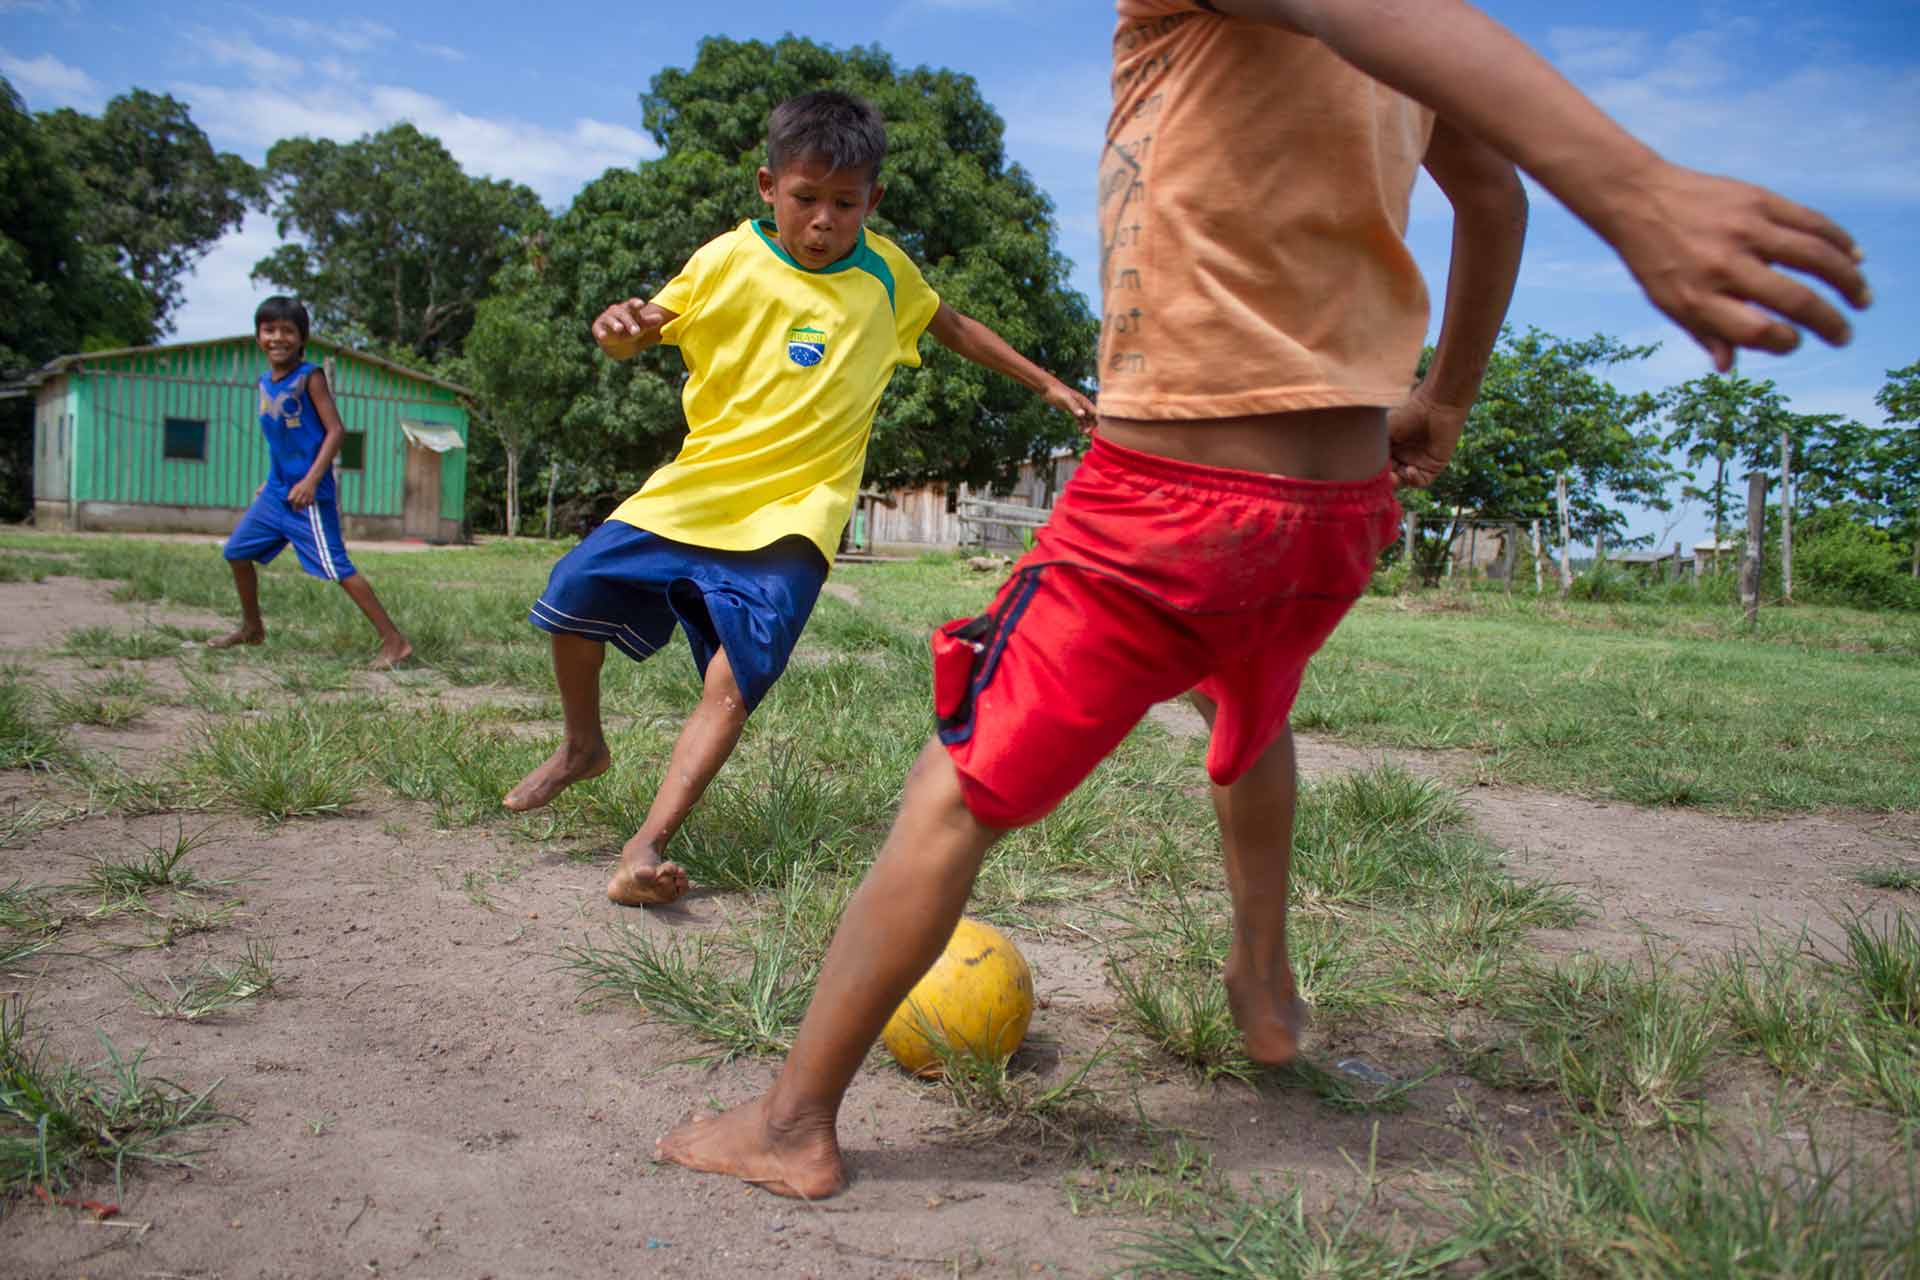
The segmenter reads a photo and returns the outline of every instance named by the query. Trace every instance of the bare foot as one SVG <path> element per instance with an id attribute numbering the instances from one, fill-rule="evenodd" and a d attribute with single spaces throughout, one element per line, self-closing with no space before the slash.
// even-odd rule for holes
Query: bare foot
<path id="1" fill-rule="evenodd" d="M 205 642 L 206 647 L 213 649 L 224 649 L 244 645 L 259 645 L 264 642 L 265 636 L 264 626 L 250 627 L 243 625 L 226 636 L 210 639 Z"/>
<path id="2" fill-rule="evenodd" d="M 1296 993 L 1290 972 L 1282 983 L 1269 985 L 1237 978 L 1230 962 L 1225 980 L 1231 1013 L 1242 1034 L 1248 1055 L 1258 1064 L 1271 1067 L 1287 1066 L 1298 1056 L 1301 1040 L 1310 1015 L 1310 1008 Z"/>
<path id="3" fill-rule="evenodd" d="M 413 649 L 410 643 L 402 637 L 397 636 L 392 640 L 384 642 L 378 654 L 368 665 L 370 670 L 381 671 L 393 669 L 412 656 Z"/>
<path id="4" fill-rule="evenodd" d="M 824 1128 L 778 1133 L 766 1119 L 767 1099 L 763 1096 L 719 1115 L 698 1117 L 680 1125 L 656 1143 L 656 1158 L 703 1172 L 727 1174 L 785 1197 L 812 1200 L 830 1197 L 846 1187 L 847 1177 L 831 1122 Z"/>
<path id="5" fill-rule="evenodd" d="M 564 743 L 543 763 L 523 778 L 503 799 L 504 807 L 515 812 L 531 811 L 547 805 L 571 784 L 599 776 L 610 767 L 611 757 L 602 741 L 590 750 L 576 751 Z"/>
<path id="6" fill-rule="evenodd" d="M 606 889 L 607 897 L 617 904 L 627 906 L 661 905 L 675 901 L 686 893 L 691 886 L 690 878 L 679 864 L 663 860 L 651 843 L 636 835 L 623 848 L 621 860 Z"/>

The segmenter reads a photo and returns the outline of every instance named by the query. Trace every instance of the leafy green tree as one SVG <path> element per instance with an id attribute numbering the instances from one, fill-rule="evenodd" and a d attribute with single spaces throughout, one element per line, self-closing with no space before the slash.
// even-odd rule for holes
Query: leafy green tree
<path id="1" fill-rule="evenodd" d="M 1803 436 L 1819 420 L 1791 413 L 1772 380 L 1755 381 L 1736 374 L 1714 373 L 1685 383 L 1671 392 L 1666 412 L 1672 429 L 1663 441 L 1669 450 L 1683 450 L 1686 463 L 1696 476 L 1681 488 L 1683 498 L 1707 500 L 1712 511 L 1715 542 L 1723 541 L 1729 518 L 1744 511 L 1744 500 L 1729 492 L 1729 468 L 1736 463 L 1751 469 L 1769 469 L 1775 462 L 1781 433 Z M 1710 459 L 1713 464 L 1713 481 L 1703 489 L 1697 480 L 1699 468 Z M 1805 439 L 1796 439 L 1795 452 L 1803 451 Z"/>
<path id="2" fill-rule="evenodd" d="M 467 176 L 442 143 L 406 123 L 346 144 L 303 138 L 281 140 L 268 151 L 266 181 L 280 236 L 298 236 L 255 265 L 253 277 L 300 295 L 313 309 L 315 324 L 388 351 L 405 351 L 418 361 L 458 352 L 493 276 L 514 256 L 521 241 L 543 229 L 549 219 L 535 194 L 524 185 Z"/>
<path id="3" fill-rule="evenodd" d="M 153 318 L 148 298 L 131 279 L 116 270 L 112 253 L 86 242 L 77 213 L 84 198 L 42 131 L 8 81 L 0 77 L 0 382 L 19 378 L 58 355 L 82 350 L 136 345 L 152 338 Z M 0 400 L 0 514 L 16 519 L 25 513 L 31 492 L 32 400 L 27 396 Z"/>
<path id="4" fill-rule="evenodd" d="M 552 319 L 521 294 L 506 293 L 481 302 L 461 355 L 443 367 L 444 373 L 479 394 L 474 423 L 496 438 L 504 459 L 504 524 L 509 537 L 519 532 L 522 462 L 531 446 L 553 440 L 580 372 L 577 340 L 556 332 Z"/>
<path id="5" fill-rule="evenodd" d="M 1523 334 L 1503 332 L 1454 457 L 1427 492 L 1403 491 L 1403 502 L 1440 531 L 1440 537 L 1423 541 L 1422 571 L 1430 580 L 1464 522 L 1477 519 L 1524 522 L 1537 518 L 1557 524 L 1556 480 L 1567 477 L 1572 538 L 1584 540 L 1599 536 L 1616 545 L 1622 540 L 1628 519 L 1617 504 L 1627 503 L 1667 510 L 1666 488 L 1671 472 L 1661 455 L 1661 439 L 1651 425 L 1660 409 L 1656 396 L 1624 393 L 1605 378 L 1604 370 L 1646 358 L 1655 348 L 1627 345 L 1603 334 L 1571 341 L 1530 328 Z"/>
<path id="6" fill-rule="evenodd" d="M 692 68 L 661 71 L 642 98 L 647 128 L 664 152 L 633 170 L 612 170 L 583 190 L 554 227 L 537 284 L 530 265 L 506 287 L 543 292 L 558 327 L 584 354 L 566 419 L 569 457 L 611 488 L 624 487 L 676 450 L 686 428 L 678 400 L 684 372 L 677 352 L 655 349 L 621 365 L 598 358 L 586 336 L 591 319 L 612 302 L 657 291 L 705 240 L 764 212 L 754 177 L 764 158 L 765 121 L 773 106 L 794 94 L 833 86 L 872 99 L 888 123 L 890 152 L 882 175 L 887 194 L 868 226 L 902 245 L 946 301 L 992 326 L 1033 360 L 1073 383 L 1091 379 L 1098 328 L 1084 298 L 1067 285 L 1069 265 L 1056 248 L 1051 203 L 1026 172 L 1005 158 L 1002 122 L 968 76 L 923 67 L 901 72 L 879 48 L 832 49 L 792 36 L 771 44 L 714 37 L 703 42 Z M 1021 463 L 1075 440 L 1073 424 L 1023 388 L 925 342 L 922 369 L 899 372 L 877 416 L 866 476 L 871 483 L 965 482 L 979 484 L 1010 479 Z"/>
<path id="7" fill-rule="evenodd" d="M 262 197 L 261 175 L 238 155 L 216 152 L 181 101 L 136 88 L 112 100 L 98 118 L 64 108 L 40 116 L 41 127 L 62 164 L 77 182 L 81 197 L 76 213 L 81 233 L 90 243 L 113 250 L 121 270 L 147 291 L 156 331 L 166 333 L 183 296 L 183 278 L 227 231 L 241 224 L 248 203 Z"/>
<path id="8" fill-rule="evenodd" d="M 1880 479 L 1879 500 L 1889 514 L 1892 530 L 1912 547 L 1911 576 L 1920 579 L 1920 360 L 1901 369 L 1888 371 L 1887 380 L 1876 396 L 1876 403 L 1883 409 L 1891 426 L 1886 432 L 1874 467 Z"/>

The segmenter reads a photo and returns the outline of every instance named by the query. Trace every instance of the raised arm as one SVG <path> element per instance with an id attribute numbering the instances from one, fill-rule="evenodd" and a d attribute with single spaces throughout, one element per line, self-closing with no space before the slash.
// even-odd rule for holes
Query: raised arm
<path id="1" fill-rule="evenodd" d="M 1083 430 L 1090 430 L 1096 419 L 1096 410 L 1086 396 L 1025 358 L 989 327 L 942 302 L 928 326 L 928 332 L 944 346 L 970 361 L 1010 377 L 1040 394 L 1047 403 L 1073 416 Z"/>
<path id="2" fill-rule="evenodd" d="M 1672 165 L 1627 133 L 1509 31 L 1463 0 L 1208 0 L 1215 10 L 1314 36 L 1367 74 L 1415 99 L 1500 152 L 1540 182 L 1618 251 L 1653 303 L 1693 336 L 1724 371 L 1738 346 L 1783 353 L 1798 346 L 1800 325 L 1838 346 L 1851 336 L 1846 317 L 1807 285 L 1773 268 L 1783 265 L 1826 281 L 1858 309 L 1871 301 L 1852 237 L 1822 215 L 1761 188 Z"/>
<path id="3" fill-rule="evenodd" d="M 1436 122 L 1424 165 L 1454 209 L 1452 250 L 1440 332 L 1428 372 L 1406 402 L 1388 415 L 1392 465 L 1397 484 L 1414 487 L 1428 487 L 1452 456 L 1482 380 L 1507 311 L 1520 264 L 1528 213 L 1526 193 L 1512 164 L 1488 146 L 1443 119 Z"/>
<path id="4" fill-rule="evenodd" d="M 592 322 L 591 331 L 596 342 L 607 355 L 616 360 L 628 359 L 658 343 L 660 330 L 677 316 L 675 312 L 638 298 L 631 298 L 608 307 Z"/>

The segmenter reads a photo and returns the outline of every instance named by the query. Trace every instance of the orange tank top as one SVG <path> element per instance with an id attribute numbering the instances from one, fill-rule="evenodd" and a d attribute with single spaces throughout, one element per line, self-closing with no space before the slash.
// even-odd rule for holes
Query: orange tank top
<path id="1" fill-rule="evenodd" d="M 1197 419 L 1349 406 L 1390 406 L 1406 397 L 1429 320 L 1427 288 L 1404 241 L 1413 182 L 1431 136 L 1433 113 L 1353 68 L 1317 40 L 1211 11 L 1195 0 L 1118 0 L 1111 112 L 1099 183 L 1103 295 L 1099 408 L 1107 416 L 1148 420 Z"/>

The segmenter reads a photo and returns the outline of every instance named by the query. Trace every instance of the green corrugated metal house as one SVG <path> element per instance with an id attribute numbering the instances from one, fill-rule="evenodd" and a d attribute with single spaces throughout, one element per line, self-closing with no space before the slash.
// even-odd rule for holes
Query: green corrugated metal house
<path id="1" fill-rule="evenodd" d="M 268 473 L 268 450 L 258 424 L 258 378 L 266 366 L 252 336 L 63 356 L 1 393 L 32 394 L 36 400 L 34 466 L 35 524 L 45 529 L 229 531 Z M 459 386 L 317 337 L 308 341 L 307 358 L 324 367 L 348 435 L 335 465 L 344 535 L 350 539 L 415 538 L 437 541 L 460 540 L 465 512 L 468 416 Z"/>

